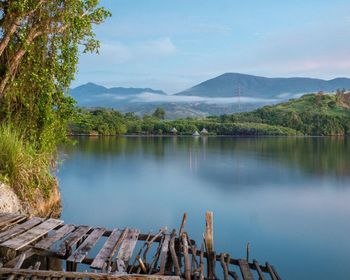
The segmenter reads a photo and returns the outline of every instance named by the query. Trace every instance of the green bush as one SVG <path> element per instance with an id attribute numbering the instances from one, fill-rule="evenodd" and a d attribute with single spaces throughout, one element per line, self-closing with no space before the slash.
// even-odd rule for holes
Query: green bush
<path id="1" fill-rule="evenodd" d="M 24 140 L 16 130 L 8 125 L 4 124 L 0 126 L 0 181 L 4 182 L 12 187 L 21 200 L 29 201 L 33 199 L 34 192 L 38 189 L 43 191 L 44 195 L 48 196 L 52 187 L 55 182 L 50 170 L 51 162 L 51 154 L 47 153 L 38 153 L 34 147 Z"/>

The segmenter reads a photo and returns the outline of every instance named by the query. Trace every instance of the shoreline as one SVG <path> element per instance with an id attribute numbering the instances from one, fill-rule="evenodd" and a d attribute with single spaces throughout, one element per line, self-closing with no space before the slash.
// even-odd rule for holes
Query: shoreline
<path id="1" fill-rule="evenodd" d="M 222 138 L 349 138 L 350 135 L 202 135 L 198 136 L 188 135 L 169 135 L 147 134 L 121 134 L 123 135 L 115 134 L 106 135 L 102 134 L 98 134 L 94 135 L 90 134 L 69 134 L 68 137 L 89 137 L 93 138 L 108 137 L 133 137 L 138 138 L 136 137 L 145 138 L 189 138 L 189 137 L 197 139 L 202 138 L 217 138 L 215 137 Z"/>

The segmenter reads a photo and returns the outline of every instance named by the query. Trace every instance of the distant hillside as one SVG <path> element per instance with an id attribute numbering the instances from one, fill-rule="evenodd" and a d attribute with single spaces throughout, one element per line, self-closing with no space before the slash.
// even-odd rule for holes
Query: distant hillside
<path id="1" fill-rule="evenodd" d="M 177 94 L 178 95 L 210 97 L 231 97 L 236 95 L 236 92 L 239 88 L 242 96 L 248 97 L 265 98 L 290 97 L 294 94 L 324 91 L 329 92 L 341 88 L 350 89 L 350 79 L 346 78 L 337 78 L 329 81 L 320 79 L 306 78 L 269 78 L 249 75 L 236 73 L 226 73 L 215 78 L 208 80 Z"/>
<path id="2" fill-rule="evenodd" d="M 275 105 L 262 107 L 251 112 L 233 114 L 220 116 L 220 119 L 225 122 L 248 122 L 261 123 L 286 127 L 299 131 L 306 135 L 350 135 L 350 93 L 344 92 L 340 92 L 332 95 L 326 94 L 308 94 L 297 99 L 293 99 L 286 102 Z"/>
<path id="3" fill-rule="evenodd" d="M 70 90 L 70 94 L 73 98 L 77 100 L 79 106 L 103 106 L 114 100 L 119 97 L 124 97 L 131 96 L 147 92 L 149 93 L 153 93 L 161 95 L 167 95 L 161 90 L 156 90 L 149 88 L 135 88 L 115 87 L 109 88 L 92 83 L 89 83 L 82 85 Z M 99 104 L 102 100 L 103 104 Z M 93 103 L 96 102 L 96 104 Z"/>

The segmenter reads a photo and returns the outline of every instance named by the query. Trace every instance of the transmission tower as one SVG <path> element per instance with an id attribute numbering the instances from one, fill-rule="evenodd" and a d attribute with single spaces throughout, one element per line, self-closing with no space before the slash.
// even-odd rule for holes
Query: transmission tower
<path id="1" fill-rule="evenodd" d="M 238 110 L 241 111 L 241 100 L 242 90 L 240 86 L 238 86 L 235 91 L 235 96 L 239 97 L 238 98 Z"/>

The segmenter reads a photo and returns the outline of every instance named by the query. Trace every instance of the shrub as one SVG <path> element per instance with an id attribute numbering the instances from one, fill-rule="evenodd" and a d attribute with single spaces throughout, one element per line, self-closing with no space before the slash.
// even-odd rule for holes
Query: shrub
<path id="1" fill-rule="evenodd" d="M 11 186 L 19 197 L 21 200 L 32 202 L 36 190 L 40 190 L 47 197 L 56 181 L 51 174 L 51 155 L 47 153 L 38 153 L 34 147 L 23 139 L 16 130 L 8 125 L 4 124 L 0 126 L 0 180 Z"/>

